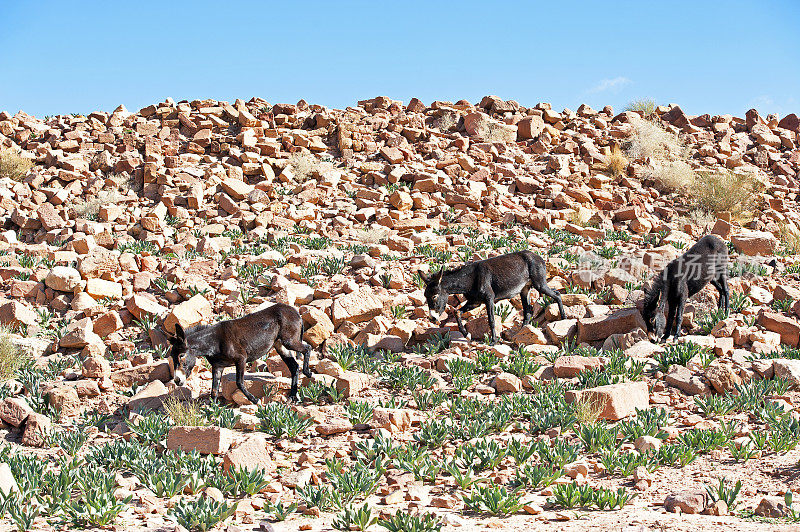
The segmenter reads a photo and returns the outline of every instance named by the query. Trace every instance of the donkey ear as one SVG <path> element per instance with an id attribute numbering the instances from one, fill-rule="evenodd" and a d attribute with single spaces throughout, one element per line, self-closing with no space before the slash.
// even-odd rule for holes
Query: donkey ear
<path id="1" fill-rule="evenodd" d="M 430 277 L 426 276 L 425 272 L 419 271 L 418 270 L 418 274 L 425 285 L 429 284 L 430 280 Z"/>
<path id="2" fill-rule="evenodd" d="M 433 276 L 433 278 L 436 284 L 440 284 L 442 280 L 444 272 L 444 267 L 442 267 L 438 272 L 438 273 Z"/>
<path id="3" fill-rule="evenodd" d="M 178 341 L 183 342 L 185 342 L 185 332 L 183 328 L 180 324 L 181 323 L 176 323 L 175 328 L 175 333 L 176 333 L 175 337 Z"/>

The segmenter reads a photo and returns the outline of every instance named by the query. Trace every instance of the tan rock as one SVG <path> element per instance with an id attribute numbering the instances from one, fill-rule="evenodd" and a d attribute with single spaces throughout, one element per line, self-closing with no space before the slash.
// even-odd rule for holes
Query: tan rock
<path id="1" fill-rule="evenodd" d="M 82 364 L 82 374 L 85 378 L 96 379 L 103 379 L 111 376 L 111 369 L 109 361 L 105 357 L 94 355 L 95 356 L 90 356 L 85 359 Z"/>
<path id="2" fill-rule="evenodd" d="M 617 311 L 605 316 L 579 318 L 577 324 L 579 342 L 592 342 L 605 339 L 613 334 L 621 334 L 630 332 L 638 328 L 644 330 L 646 329 L 646 325 L 640 313 L 637 309 L 631 308 Z"/>
<path id="3" fill-rule="evenodd" d="M 81 276 L 78 270 L 74 268 L 66 266 L 54 266 L 50 271 L 45 279 L 45 284 L 54 290 L 65 292 L 73 292 L 75 288 L 81 285 Z"/>
<path id="4" fill-rule="evenodd" d="M 494 385 L 497 393 L 516 393 L 522 391 L 522 382 L 520 378 L 510 373 L 504 372 L 496 375 Z"/>
<path id="5" fill-rule="evenodd" d="M 258 469 L 271 474 L 275 469 L 275 464 L 268 450 L 267 440 L 265 436 L 260 434 L 252 434 L 232 445 L 230 449 L 226 452 L 223 458 L 223 469 L 227 472 L 231 467 L 248 469 L 253 470 Z"/>
<path id="6" fill-rule="evenodd" d="M 564 399 L 569 403 L 579 400 L 594 403 L 598 403 L 603 406 L 598 418 L 614 421 L 633 415 L 636 409 L 646 409 L 649 405 L 649 390 L 646 382 L 638 381 L 601 386 L 580 391 L 567 391 Z"/>
<path id="7" fill-rule="evenodd" d="M 757 255 L 772 255 L 776 249 L 778 244 L 778 239 L 771 233 L 765 231 L 741 230 L 741 232 L 731 237 L 731 242 L 737 251 L 746 255 L 754 256 Z"/>
<path id="8" fill-rule="evenodd" d="M 333 324 L 337 327 L 345 321 L 349 321 L 353 323 L 361 323 L 381 314 L 383 310 L 383 303 L 381 299 L 375 295 L 371 288 L 361 286 L 358 290 L 335 298 L 332 307 L 332 318 Z"/>
<path id="9" fill-rule="evenodd" d="M 351 397 L 356 395 L 363 390 L 367 388 L 375 383 L 375 377 L 367 374 L 353 371 L 345 371 L 336 379 L 336 385 L 337 391 L 342 392 L 345 397 Z"/>
<path id="10" fill-rule="evenodd" d="M 736 386 L 742 383 L 739 373 L 734 369 L 732 365 L 724 363 L 718 359 L 711 362 L 705 371 L 705 376 L 718 393 L 723 393 L 734 390 Z"/>
<path id="11" fill-rule="evenodd" d="M 57 411 L 61 412 L 61 416 L 69 416 L 78 412 L 82 405 L 81 401 L 75 388 L 68 386 L 57 386 L 50 389 L 46 394 L 49 399 L 50 405 Z"/>
<path id="12" fill-rule="evenodd" d="M 25 304 L 18 301 L 9 301 L 4 303 L 0 304 L 0 323 L 4 325 L 15 327 L 22 325 L 26 325 L 30 326 L 38 323 L 38 317 L 36 313 Z"/>
<path id="13" fill-rule="evenodd" d="M 149 382 L 156 380 L 167 382 L 172 379 L 172 371 L 169 361 L 162 360 L 136 366 L 129 368 L 113 371 L 110 376 L 111 381 L 124 388 L 129 388 L 135 384 L 140 386 Z"/>
<path id="14" fill-rule="evenodd" d="M 766 329 L 770 331 L 778 333 L 781 337 L 781 343 L 796 347 L 800 341 L 800 323 L 795 319 L 771 310 L 763 309 L 758 313 L 757 323 Z"/>
<path id="15" fill-rule="evenodd" d="M 314 428 L 317 433 L 323 436 L 329 436 L 348 432 L 353 429 L 353 425 L 348 419 L 338 418 L 327 422 L 318 424 Z"/>
<path id="16" fill-rule="evenodd" d="M 26 420 L 30 414 L 34 413 L 33 409 L 28 404 L 26 400 L 22 397 L 9 397 L 0 402 L 0 419 L 9 424 L 15 427 L 21 426 Z"/>
<path id="17" fill-rule="evenodd" d="M 91 296 L 96 299 L 110 298 L 115 299 L 121 299 L 123 292 L 122 285 L 116 282 L 93 278 L 87 281 L 86 292 Z"/>
<path id="18" fill-rule="evenodd" d="M 553 367 L 553 371 L 556 377 L 563 378 L 571 378 L 575 377 L 582 372 L 587 370 L 600 368 L 602 364 L 599 357 L 588 357 L 572 355 L 570 356 L 563 356 L 556 359 Z"/>
<path id="19" fill-rule="evenodd" d="M 704 510 L 707 504 L 708 498 L 706 491 L 685 491 L 668 495 L 663 505 L 667 512 L 677 513 L 678 512 L 689 514 L 698 514 Z"/>
<path id="20" fill-rule="evenodd" d="M 128 409 L 132 412 L 137 412 L 137 413 L 160 409 L 164 402 L 168 396 L 168 390 L 161 380 L 156 380 L 149 383 L 129 399 L 128 404 Z"/>
<path id="21" fill-rule="evenodd" d="M 210 318 L 212 313 L 212 307 L 208 300 L 201 294 L 197 294 L 188 300 L 172 308 L 169 314 L 164 318 L 164 329 L 168 332 L 174 334 L 175 330 L 175 324 L 180 323 L 183 328 L 187 329 L 202 322 L 202 321 Z"/>
<path id="22" fill-rule="evenodd" d="M 9 466 L 7 463 L 0 463 L 0 491 L 4 496 L 8 496 L 12 492 L 20 493 L 17 483 Z"/>
<path id="23" fill-rule="evenodd" d="M 547 345 L 547 339 L 545 334 L 541 328 L 528 324 L 519 329 L 513 337 L 512 341 L 519 345 Z"/>
<path id="24" fill-rule="evenodd" d="M 34 412 L 30 414 L 25 423 L 25 428 L 23 432 L 21 444 L 32 447 L 44 447 L 49 444 L 49 437 L 51 429 L 51 421 L 48 416 Z"/>
<path id="25" fill-rule="evenodd" d="M 180 450 L 186 452 L 190 452 L 194 450 L 202 454 L 206 454 L 223 455 L 230 447 L 233 440 L 233 431 L 216 426 L 205 426 L 201 427 L 191 426 L 174 426 L 169 429 L 166 442 L 166 448 L 172 450 Z"/>

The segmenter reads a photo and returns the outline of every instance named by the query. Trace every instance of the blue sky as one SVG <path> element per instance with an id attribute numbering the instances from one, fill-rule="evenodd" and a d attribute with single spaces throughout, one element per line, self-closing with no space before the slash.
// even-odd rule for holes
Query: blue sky
<path id="1" fill-rule="evenodd" d="M 634 98 L 652 98 L 661 103 L 679 103 L 686 112 L 741 115 L 754 106 L 763 113 L 800 113 L 800 2 L 795 0 L 713 1 L 637 1 L 475 2 L 287 1 L 277 2 L 133 1 L 0 1 L 0 110 L 38 115 L 111 110 L 121 103 L 133 111 L 164 99 L 212 98 L 230 101 L 258 96 L 274 103 L 293 103 L 300 99 L 340 109 L 358 101 L 382 94 L 406 102 L 416 96 L 428 104 L 433 100 L 478 100 L 489 93 L 530 106 L 544 100 L 557 108 L 612 104 L 617 111 Z"/>

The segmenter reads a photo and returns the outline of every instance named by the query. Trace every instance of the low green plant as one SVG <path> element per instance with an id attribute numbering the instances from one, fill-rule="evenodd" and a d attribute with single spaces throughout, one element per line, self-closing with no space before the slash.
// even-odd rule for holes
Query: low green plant
<path id="1" fill-rule="evenodd" d="M 360 401 L 350 401 L 346 407 L 346 411 L 348 418 L 352 424 L 367 424 L 372 420 L 374 408 L 373 406 L 366 402 Z"/>
<path id="2" fill-rule="evenodd" d="M 658 364 L 660 370 L 666 372 L 670 366 L 677 364 L 684 366 L 695 356 L 705 349 L 705 348 L 692 342 L 688 342 L 680 344 L 671 344 L 667 345 L 662 353 L 658 353 L 653 357 Z"/>
<path id="3" fill-rule="evenodd" d="M 130 423 L 129 426 L 132 431 L 140 440 L 149 445 L 153 445 L 162 442 L 166 437 L 171 425 L 167 418 L 161 414 L 155 412 L 151 412 Z"/>
<path id="4" fill-rule="evenodd" d="M 512 486 L 535 490 L 550 485 L 558 478 L 563 475 L 563 469 L 559 468 L 555 469 L 549 465 L 524 463 L 517 468 L 515 475 L 511 482 Z"/>
<path id="5" fill-rule="evenodd" d="M 503 486 L 483 486 L 475 485 L 469 495 L 461 496 L 467 509 L 478 514 L 487 514 L 495 516 L 507 516 L 517 513 L 526 503 L 522 501 L 522 493 L 518 492 L 514 490 L 510 491 Z"/>
<path id="6" fill-rule="evenodd" d="M 265 506 L 265 512 L 273 516 L 273 520 L 280 522 L 285 521 L 287 517 L 296 511 L 298 507 L 298 503 L 293 503 L 285 505 L 280 501 L 273 503 L 267 499 L 267 503 Z"/>
<path id="7" fill-rule="evenodd" d="M 372 493 L 376 488 L 382 472 L 372 464 L 367 464 L 356 462 L 346 467 L 342 460 L 326 459 L 327 477 L 333 490 L 337 492 L 343 502 L 348 503 Z"/>
<path id="8" fill-rule="evenodd" d="M 169 514 L 182 526 L 190 531 L 206 532 L 212 529 L 219 523 L 223 522 L 233 515 L 239 502 L 236 502 L 229 506 L 227 502 L 219 502 L 213 499 L 203 496 L 193 499 L 184 499 L 177 502 Z"/>
<path id="9" fill-rule="evenodd" d="M 400 510 L 391 517 L 387 519 L 380 519 L 377 524 L 390 532 L 441 532 L 443 525 L 442 521 L 436 515 L 429 513 L 418 515 L 413 515 Z"/>
<path id="10" fill-rule="evenodd" d="M 729 511 L 733 511 L 737 505 L 736 499 L 742 486 L 741 480 L 738 480 L 733 487 L 727 486 L 725 477 L 718 478 L 719 482 L 717 486 L 710 485 L 706 485 L 706 490 L 712 502 L 720 500 L 726 502 Z"/>
<path id="11" fill-rule="evenodd" d="M 312 420 L 306 417 L 302 416 L 285 404 L 272 402 L 258 407 L 256 414 L 260 421 L 260 430 L 278 438 L 286 437 L 292 439 L 297 437 L 313 424 Z"/>

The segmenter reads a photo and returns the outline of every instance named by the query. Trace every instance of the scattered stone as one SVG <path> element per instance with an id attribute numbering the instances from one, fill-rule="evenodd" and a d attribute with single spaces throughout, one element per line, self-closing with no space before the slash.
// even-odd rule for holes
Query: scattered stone
<path id="1" fill-rule="evenodd" d="M 670 494 L 665 500 L 664 507 L 667 512 L 675 513 L 698 514 L 706 508 L 708 497 L 706 491 L 687 491 Z"/>

